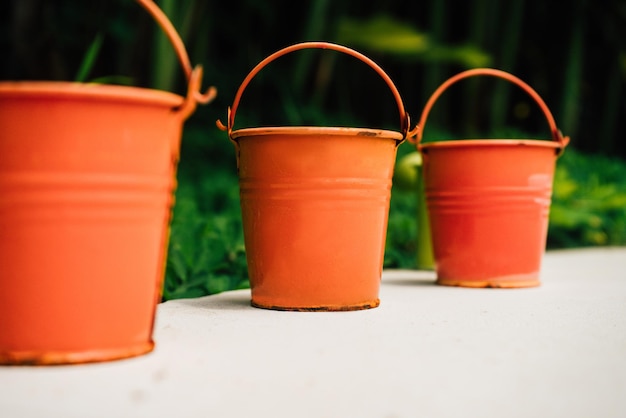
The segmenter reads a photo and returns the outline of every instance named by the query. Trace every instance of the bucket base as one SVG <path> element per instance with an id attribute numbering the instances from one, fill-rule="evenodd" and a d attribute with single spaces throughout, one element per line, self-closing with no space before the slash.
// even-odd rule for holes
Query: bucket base
<path id="1" fill-rule="evenodd" d="M 133 346 L 129 348 L 115 349 L 107 349 L 79 351 L 50 351 L 46 352 L 38 351 L 24 351 L 0 352 L 0 365 L 29 366 L 65 365 L 91 363 L 104 362 L 129 358 L 139 356 L 153 351 L 154 347 L 154 342 L 150 341 L 143 344 Z"/>
<path id="2" fill-rule="evenodd" d="M 256 308 L 283 311 L 318 312 L 345 311 L 352 311 L 369 309 L 378 307 L 380 304 L 380 299 L 374 300 L 363 303 L 351 305 L 331 305 L 309 306 L 300 307 L 292 306 L 280 306 L 258 303 L 252 300 L 250 305 Z"/>
<path id="3" fill-rule="evenodd" d="M 436 284 L 446 286 L 468 287 L 473 288 L 521 288 L 536 287 L 540 285 L 540 281 L 537 277 L 524 275 L 523 277 L 514 277 L 486 279 L 471 280 L 465 279 L 439 278 L 436 280 Z"/>

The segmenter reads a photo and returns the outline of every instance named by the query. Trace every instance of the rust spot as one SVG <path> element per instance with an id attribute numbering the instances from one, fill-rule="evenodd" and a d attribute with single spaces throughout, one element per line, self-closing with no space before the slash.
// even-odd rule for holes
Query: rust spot
<path id="1" fill-rule="evenodd" d="M 438 285 L 455 287 L 476 288 L 512 289 L 536 287 L 540 286 L 540 281 L 535 279 L 523 280 L 469 280 L 461 280 L 443 279 L 439 278 L 436 282 Z"/>
<path id="2" fill-rule="evenodd" d="M 251 306 L 258 308 L 271 310 L 284 311 L 313 312 L 326 312 L 349 311 L 364 310 L 378 307 L 380 304 L 380 299 L 376 300 L 354 305 L 328 305 L 297 307 L 290 307 L 270 305 L 264 305 L 251 301 Z"/>
<path id="3" fill-rule="evenodd" d="M 31 352 L 27 351 L 19 352 L 0 352 L 0 365 L 17 366 L 58 366 L 105 362 L 130 358 L 149 353 L 154 349 L 154 342 L 151 340 L 143 344 L 136 346 L 120 349 L 87 350 L 72 352 L 59 352 L 55 351 Z"/>

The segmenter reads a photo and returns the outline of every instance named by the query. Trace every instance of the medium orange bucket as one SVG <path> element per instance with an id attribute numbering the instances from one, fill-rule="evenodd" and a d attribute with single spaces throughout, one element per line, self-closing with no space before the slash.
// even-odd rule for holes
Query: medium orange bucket
<path id="1" fill-rule="evenodd" d="M 397 147 L 407 136 L 409 121 L 399 94 L 390 78 L 378 65 L 360 53 L 339 45 L 322 42 L 306 42 L 282 49 L 263 60 L 248 74 L 236 94 L 232 107 L 228 111 L 228 126 L 218 123 L 235 145 L 238 164 L 242 217 L 251 291 L 251 305 L 261 308 L 302 311 L 330 311 L 368 309 L 378 306 L 392 179 Z M 400 114 L 401 132 L 361 128 L 329 127 L 274 127 L 250 128 L 233 131 L 235 115 L 242 94 L 251 79 L 270 62 L 287 53 L 307 48 L 316 48 L 334 50 L 356 57 L 370 66 L 384 79 L 394 95 Z"/>
<path id="2" fill-rule="evenodd" d="M 166 17 L 151 0 L 139 0 L 172 40 L 188 77 L 187 98 L 166 92 L 139 88 L 62 82 L 0 82 L 0 267 L 0 364 L 65 364 L 114 360 L 143 354 L 153 350 L 152 327 L 163 280 L 177 163 L 183 122 L 195 109 L 197 102 L 208 102 L 215 93 L 211 89 L 205 96 L 198 93 L 203 72 L 199 66 L 192 71 L 182 42 Z"/>
<path id="3" fill-rule="evenodd" d="M 552 115 L 542 99 L 530 86 L 511 74 L 496 69 L 480 68 L 460 73 L 444 82 L 431 96 L 422 112 L 416 139 L 411 138 L 423 156 L 423 176 L 438 283 L 442 285 L 473 287 L 496 287 L 517 288 L 540 285 L 539 273 L 546 242 L 554 172 L 557 158 L 570 141 L 558 131 Z M 536 102 L 544 113 L 552 133 L 552 140 L 512 139 L 494 139 L 458 140 L 421 143 L 427 117 L 434 103 L 444 90 L 459 80 L 476 75 L 494 76 L 510 81 L 525 90 Z"/>

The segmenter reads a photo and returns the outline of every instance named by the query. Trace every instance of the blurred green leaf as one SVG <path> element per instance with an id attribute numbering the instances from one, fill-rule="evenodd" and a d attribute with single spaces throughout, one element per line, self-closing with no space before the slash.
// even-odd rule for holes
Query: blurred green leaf
<path id="1" fill-rule="evenodd" d="M 99 33 L 95 38 L 86 52 L 84 57 L 79 68 L 75 77 L 75 82 L 85 82 L 91 71 L 99 54 L 103 41 L 104 37 L 102 33 Z"/>
<path id="2" fill-rule="evenodd" d="M 488 66 L 492 60 L 490 55 L 476 46 L 469 44 L 457 46 L 442 45 L 432 41 L 426 33 L 419 31 L 413 26 L 402 22 L 385 15 L 378 15 L 368 20 L 359 20 L 347 18 L 340 20 L 338 27 L 338 42 L 371 51 L 409 58 L 417 58 L 428 61 L 456 63 L 468 68 Z"/>
<path id="3" fill-rule="evenodd" d="M 626 245 L 626 163 L 620 160 L 598 155 L 586 155 L 569 148 L 561 158 L 557 160 L 549 225 L 548 244 L 551 248 L 564 247 L 602 245 Z"/>
<path id="4" fill-rule="evenodd" d="M 428 50 L 429 46 L 428 36 L 418 31 L 412 26 L 398 21 L 384 15 L 379 15 L 369 20 L 363 21 L 347 18 L 340 21 L 338 27 L 338 42 L 374 51 L 402 55 L 414 55 L 423 53 Z"/>

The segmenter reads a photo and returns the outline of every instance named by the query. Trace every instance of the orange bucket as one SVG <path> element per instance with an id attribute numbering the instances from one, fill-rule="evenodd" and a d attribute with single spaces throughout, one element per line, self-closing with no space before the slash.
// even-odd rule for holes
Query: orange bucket
<path id="1" fill-rule="evenodd" d="M 172 40 L 185 69 L 188 80 L 187 98 L 167 92 L 140 88 L 61 82 L 1 82 L 0 88 L 0 267 L 0 364 L 25 364 L 48 365 L 106 361 L 140 355 L 153 350 L 152 331 L 156 306 L 160 299 L 179 150 L 183 122 L 195 109 L 197 102 L 208 102 L 214 94 L 213 90 L 202 96 L 198 91 L 202 75 L 200 66 L 192 70 L 182 42 L 165 16 L 151 0 L 139 0 Z"/>
<path id="2" fill-rule="evenodd" d="M 300 311 L 335 311 L 373 308 L 379 305 L 379 289 L 382 272 L 392 177 L 397 148 L 407 136 L 409 121 L 399 94 L 391 80 L 378 65 L 360 53 L 339 45 L 321 42 L 306 42 L 282 49 L 260 62 L 243 81 L 228 112 L 228 127 L 218 122 L 235 146 L 238 164 L 242 216 L 251 290 L 251 304 L 259 308 Z M 356 57 L 370 66 L 384 79 L 395 97 L 400 114 L 401 132 L 361 128 L 329 127 L 274 127 L 250 128 L 233 131 L 235 115 L 242 93 L 252 78 L 270 62 L 287 53 L 307 48 L 316 48 L 334 50 Z"/>
<path id="3" fill-rule="evenodd" d="M 496 287 L 517 288 L 538 286 L 541 260 L 545 249 L 554 173 L 557 158 L 569 142 L 569 137 L 563 137 L 557 128 L 553 117 L 544 102 L 532 88 L 515 76 L 496 69 L 480 68 L 460 73 L 444 82 L 432 95 L 423 109 L 415 142 L 417 148 L 423 155 L 423 175 L 438 284 L 468 287 Z M 492 139 L 458 140 L 421 143 L 422 136 L 427 117 L 434 103 L 444 90 L 459 80 L 475 75 L 485 75 L 499 77 L 518 85 L 534 99 L 544 113 L 552 133 L 552 140 L 512 139 Z"/>

